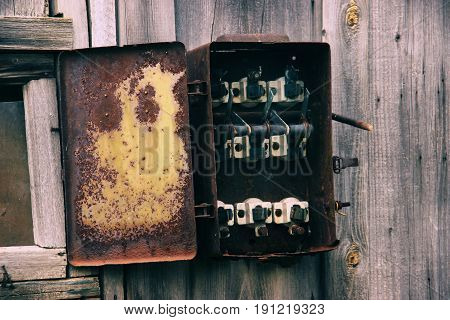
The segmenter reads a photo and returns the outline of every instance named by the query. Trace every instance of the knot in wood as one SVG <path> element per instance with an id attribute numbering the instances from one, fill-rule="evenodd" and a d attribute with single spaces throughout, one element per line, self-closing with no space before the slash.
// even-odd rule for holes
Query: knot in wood
<path id="1" fill-rule="evenodd" d="M 351 0 L 348 5 L 348 7 L 346 11 L 346 22 L 349 27 L 355 27 L 359 22 L 360 9 L 359 8 L 354 0 Z"/>
<path id="2" fill-rule="evenodd" d="M 355 268 L 359 265 L 361 257 L 360 254 L 359 247 L 357 244 L 353 243 L 348 250 L 346 257 L 346 263 L 348 268 L 351 269 Z"/>

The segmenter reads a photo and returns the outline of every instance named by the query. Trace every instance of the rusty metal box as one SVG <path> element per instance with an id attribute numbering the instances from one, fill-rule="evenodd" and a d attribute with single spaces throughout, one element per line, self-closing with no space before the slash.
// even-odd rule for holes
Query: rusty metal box
<path id="1" fill-rule="evenodd" d="M 330 47 L 325 43 L 302 43 L 288 42 L 287 37 L 265 36 L 241 36 L 225 37 L 188 52 L 188 78 L 189 86 L 191 134 L 193 153 L 194 183 L 199 253 L 217 256 L 266 258 L 301 255 L 330 250 L 337 246 L 335 219 L 335 202 L 333 189 L 331 88 Z M 297 78 L 287 75 L 293 70 L 301 75 Z M 280 149 L 280 144 L 289 147 L 292 151 Z M 298 204 L 295 209 L 289 205 L 293 201 Z M 291 134 L 296 131 L 300 133 L 299 137 Z M 264 130 L 262 138 L 257 134 Z M 278 208 L 286 208 L 286 214 Z M 299 156 L 299 143 L 302 149 Z M 288 81 L 293 85 L 288 88 Z M 307 140 L 305 134 L 308 129 Z"/>
<path id="2" fill-rule="evenodd" d="M 337 246 L 335 222 L 335 212 L 342 204 L 334 200 L 333 173 L 353 164 L 332 155 L 331 119 L 359 126 L 365 125 L 331 113 L 330 49 L 327 43 L 291 43 L 286 36 L 249 35 L 224 37 L 187 53 L 182 43 L 161 43 L 121 47 L 88 49 L 60 53 L 57 61 L 62 137 L 69 262 L 77 266 L 88 266 L 193 259 L 198 250 L 203 255 L 221 257 L 248 257 L 264 259 L 299 255 L 331 250 Z"/>
<path id="3" fill-rule="evenodd" d="M 188 117 L 186 70 L 186 53 L 182 43 L 161 43 L 122 47 L 88 49 L 61 53 L 58 58 L 59 82 L 66 206 L 69 262 L 75 266 L 114 264 L 192 259 L 196 253 L 196 240 Z"/>

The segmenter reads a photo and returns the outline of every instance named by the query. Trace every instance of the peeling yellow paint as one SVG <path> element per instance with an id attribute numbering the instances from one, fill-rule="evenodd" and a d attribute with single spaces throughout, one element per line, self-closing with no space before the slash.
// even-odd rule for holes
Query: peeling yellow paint
<path id="1" fill-rule="evenodd" d="M 360 9 L 359 8 L 355 1 L 356 0 L 350 0 L 348 7 L 346 11 L 346 22 L 349 27 L 355 27 L 359 22 Z"/>
<path id="2" fill-rule="evenodd" d="M 142 73 L 132 74 L 117 87 L 115 95 L 121 103 L 122 117 L 119 128 L 108 132 L 94 131 L 93 138 L 95 142 L 93 150 L 99 161 L 96 169 L 105 168 L 114 170 L 117 174 L 115 181 L 99 180 L 96 188 L 101 190 L 101 196 L 89 194 L 88 190 L 83 190 L 84 198 L 82 202 L 82 223 L 99 231 L 103 231 L 111 236 L 111 230 L 115 230 L 125 237 L 137 229 L 150 229 L 158 224 L 170 222 L 184 203 L 184 196 L 181 190 L 186 182 L 184 178 L 188 171 L 188 157 L 184 143 L 177 133 L 178 128 L 175 117 L 181 107 L 175 98 L 173 90 L 176 83 L 183 76 L 184 72 L 176 74 L 161 70 L 161 65 L 143 67 Z M 154 123 L 148 124 L 141 123 L 137 116 L 139 96 L 149 84 L 154 88 L 154 100 L 160 109 Z M 136 84 L 135 90 L 130 90 L 132 81 Z"/>

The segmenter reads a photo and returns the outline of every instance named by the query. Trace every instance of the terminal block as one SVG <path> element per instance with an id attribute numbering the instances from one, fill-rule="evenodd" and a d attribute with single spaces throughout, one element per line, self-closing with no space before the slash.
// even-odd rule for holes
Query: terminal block
<path id="1" fill-rule="evenodd" d="M 256 237 L 268 236 L 268 230 L 266 224 L 272 223 L 272 206 L 270 202 L 265 202 L 259 199 L 255 198 L 250 198 L 241 203 L 236 203 L 235 205 L 236 225 L 246 225 L 254 228 Z"/>

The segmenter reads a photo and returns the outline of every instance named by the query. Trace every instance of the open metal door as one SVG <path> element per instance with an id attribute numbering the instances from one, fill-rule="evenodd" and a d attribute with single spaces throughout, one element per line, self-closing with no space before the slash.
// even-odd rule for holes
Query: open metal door
<path id="1" fill-rule="evenodd" d="M 83 266 L 192 259 L 196 252 L 196 239 L 188 117 L 185 47 L 180 43 L 161 43 L 122 47 L 90 49 L 62 53 L 58 58 L 58 64 L 61 108 L 68 234 L 68 251 L 69 261 L 72 265 Z"/>

